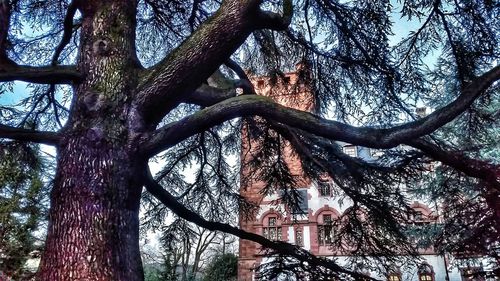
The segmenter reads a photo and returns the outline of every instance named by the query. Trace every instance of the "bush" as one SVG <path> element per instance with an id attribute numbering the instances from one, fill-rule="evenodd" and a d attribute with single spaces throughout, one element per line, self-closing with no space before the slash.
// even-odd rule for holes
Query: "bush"
<path id="1" fill-rule="evenodd" d="M 237 264 L 238 260 L 236 255 L 232 254 L 222 254 L 224 255 L 219 255 L 214 258 L 207 267 L 205 271 L 204 281 L 223 281 L 236 280 L 237 274 Z"/>

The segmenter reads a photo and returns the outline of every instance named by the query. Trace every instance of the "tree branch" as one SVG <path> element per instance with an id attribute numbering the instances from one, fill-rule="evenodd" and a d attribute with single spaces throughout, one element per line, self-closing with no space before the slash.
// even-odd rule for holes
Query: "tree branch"
<path id="1" fill-rule="evenodd" d="M 60 137 L 57 133 L 51 132 L 45 132 L 26 129 L 18 128 L 13 127 L 0 124 L 0 138 L 5 138 L 22 141 L 27 141 L 49 145 L 55 146 L 58 144 Z"/>
<path id="2" fill-rule="evenodd" d="M 134 105 L 138 112 L 143 113 L 145 122 L 155 124 L 184 98 L 198 87 L 227 60 L 230 56 L 246 39 L 255 28 L 255 21 L 260 1 L 244 1 L 244 5 L 239 1 L 224 1 L 218 11 L 198 28 L 186 41 L 173 51 L 161 62 L 144 75 Z"/>
<path id="3" fill-rule="evenodd" d="M 250 116 L 261 116 L 307 132 L 333 140 L 341 141 L 372 148 L 390 148 L 431 133 L 452 120 L 465 110 L 477 97 L 493 83 L 500 78 L 500 67 L 497 66 L 476 79 L 465 88 L 457 99 L 446 106 L 419 120 L 390 128 L 379 129 L 371 127 L 357 127 L 335 121 L 327 120 L 310 113 L 285 107 L 276 103 L 267 97 L 252 95 L 248 95 L 231 98 L 199 111 L 192 115 L 175 122 L 168 124 L 157 130 L 143 146 L 143 151 L 147 156 L 151 156 L 178 143 L 195 134 L 203 131 L 213 126 L 237 117 Z"/>
<path id="4" fill-rule="evenodd" d="M 240 80 L 238 82 L 236 86 L 242 88 L 244 94 L 256 94 L 256 93 L 252 84 L 249 78 L 243 69 L 238 63 L 231 59 L 228 59 L 225 63 L 226 66 L 236 73 Z"/>
<path id="5" fill-rule="evenodd" d="M 186 97 L 183 101 L 187 103 L 199 105 L 205 107 L 210 106 L 228 99 L 237 96 L 236 88 L 221 89 L 207 85 L 208 84 L 202 84 L 200 87 Z"/>
<path id="6" fill-rule="evenodd" d="M 146 169 L 145 174 L 145 188 L 156 198 L 176 214 L 180 217 L 199 226 L 212 231 L 220 231 L 234 235 L 240 238 L 258 243 L 265 248 L 272 249 L 277 253 L 295 258 L 302 262 L 306 262 L 313 267 L 323 267 L 339 273 L 346 274 L 359 278 L 370 278 L 361 274 L 344 269 L 332 260 L 316 257 L 309 252 L 294 245 L 280 241 L 272 241 L 267 239 L 262 236 L 239 229 L 228 224 L 206 220 L 198 214 L 190 210 L 177 201 L 173 195 L 166 190 L 158 183 L 154 180 L 149 170 L 150 169 Z"/>
<path id="7" fill-rule="evenodd" d="M 0 65 L 0 82 L 7 82 L 16 80 L 33 83 L 46 84 L 67 84 L 78 83 L 83 79 L 83 75 L 79 72 L 78 72 L 74 66 L 46 66 L 38 67 L 15 65 L 8 66 Z"/>
<path id="8" fill-rule="evenodd" d="M 417 139 L 415 140 L 409 140 L 406 144 L 420 150 L 421 151 L 431 158 L 455 169 L 469 176 L 483 180 L 491 184 L 499 190 L 500 190 L 500 166 L 479 160 L 470 158 L 462 153 L 447 151 L 434 144 L 423 139 Z"/>
<path id="9" fill-rule="evenodd" d="M 0 65 L 9 65 L 14 63 L 8 58 L 7 54 L 7 50 L 9 46 L 8 37 L 8 33 L 10 22 L 12 7 L 8 0 L 0 0 Z"/>
<path id="10" fill-rule="evenodd" d="M 205 107 L 207 107 L 223 101 L 230 98 L 238 95 L 237 89 L 239 88 L 243 89 L 243 94 L 255 94 L 252 84 L 244 72 L 235 62 L 230 60 L 232 62 L 225 62 L 232 70 L 236 72 L 241 79 L 237 80 L 230 79 L 226 77 L 218 70 L 211 75 L 208 80 L 208 84 L 203 84 L 193 92 L 182 99 L 182 102 L 199 105 Z"/>
<path id="11" fill-rule="evenodd" d="M 257 21 L 259 28 L 269 29 L 274 30 L 281 31 L 287 29 L 290 24 L 292 20 L 293 14 L 293 4 L 292 0 L 283 0 L 282 14 L 275 13 L 267 11 L 260 11 L 258 15 L 258 21 Z"/>
<path id="12" fill-rule="evenodd" d="M 186 96 L 195 91 L 198 86 L 224 62 L 240 76 L 241 80 L 237 87 L 241 87 L 247 93 L 253 93 L 253 88 L 240 75 L 243 70 L 228 58 L 246 39 L 250 33 L 258 28 L 262 28 L 261 23 L 265 22 L 276 26 L 280 24 L 282 29 L 289 25 L 293 14 L 292 0 L 284 0 L 283 9 L 283 16 L 265 12 L 259 10 L 260 1 L 252 0 L 243 3 L 239 1 L 225 1 L 215 15 L 205 22 L 187 40 L 160 63 L 145 74 L 142 80 L 139 93 L 136 99 L 135 106 L 139 112 L 144 113 L 146 122 L 157 123 L 163 116 L 180 102 L 186 100 Z"/>
<path id="13" fill-rule="evenodd" d="M 63 26 L 64 29 L 62 38 L 53 55 L 51 64 L 53 65 L 57 65 L 59 57 L 62 52 L 67 44 L 70 42 L 72 33 L 73 31 L 73 19 L 75 14 L 77 10 L 76 0 L 72 0 L 74 1 L 71 1 L 69 5 L 68 4 L 67 12 L 64 19 Z"/>

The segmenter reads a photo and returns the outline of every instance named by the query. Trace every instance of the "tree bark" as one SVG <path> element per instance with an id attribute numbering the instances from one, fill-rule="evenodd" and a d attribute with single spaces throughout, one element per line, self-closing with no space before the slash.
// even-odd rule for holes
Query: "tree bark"
<path id="1" fill-rule="evenodd" d="M 84 74 L 85 80 L 74 87 L 74 98 L 68 123 L 62 132 L 58 145 L 58 154 L 55 184 L 52 191 L 46 246 L 37 275 L 38 280 L 56 281 L 63 280 L 144 280 L 139 247 L 139 203 L 142 184 L 138 175 L 143 161 L 139 161 L 137 150 L 137 137 L 143 128 L 133 123 L 137 118 L 129 108 L 137 83 L 137 59 L 135 53 L 135 1 L 124 0 L 110 2 L 82 1 L 79 8 L 83 18 L 77 70 Z"/>
<path id="2" fill-rule="evenodd" d="M 86 135 L 70 137 L 59 151 L 58 168 L 55 184 L 51 196 L 50 222 L 45 250 L 39 270 L 38 279 L 50 281 L 61 280 L 143 280 L 143 275 L 139 250 L 139 221 L 138 210 L 141 187 L 140 183 L 134 180 L 135 168 L 129 153 L 117 145 L 96 143 Z"/>

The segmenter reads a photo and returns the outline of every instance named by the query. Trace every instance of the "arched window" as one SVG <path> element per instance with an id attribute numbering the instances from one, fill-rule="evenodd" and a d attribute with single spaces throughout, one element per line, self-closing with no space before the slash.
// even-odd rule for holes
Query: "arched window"
<path id="1" fill-rule="evenodd" d="M 333 225 L 332 214 L 322 214 L 319 219 L 320 219 L 318 223 L 318 241 L 319 245 L 325 246 L 330 245 L 333 243 L 334 235 L 334 230 Z"/>
<path id="2" fill-rule="evenodd" d="M 414 225 L 422 225 L 431 223 L 436 221 L 436 217 L 437 218 L 430 208 L 424 204 L 415 201 L 411 206 L 413 210 L 410 214 L 410 219 Z"/>
<path id="3" fill-rule="evenodd" d="M 434 275 L 433 268 L 428 264 L 422 264 L 419 268 L 418 273 L 419 277 L 419 281 L 434 281 Z"/>
<path id="4" fill-rule="evenodd" d="M 339 213 L 335 209 L 326 205 L 319 209 L 314 216 L 313 220 L 317 221 L 317 240 L 319 246 L 330 246 L 334 241 L 335 230 L 335 226 L 337 221 L 339 217 Z"/>
<path id="5" fill-rule="evenodd" d="M 391 273 L 387 275 L 387 280 L 390 281 L 399 281 L 403 280 L 401 278 L 401 274 L 399 273 Z"/>

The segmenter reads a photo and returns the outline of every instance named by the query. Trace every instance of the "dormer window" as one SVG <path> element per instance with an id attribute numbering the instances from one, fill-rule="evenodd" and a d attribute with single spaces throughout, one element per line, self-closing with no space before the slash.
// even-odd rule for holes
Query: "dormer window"
<path id="1" fill-rule="evenodd" d="M 415 110 L 418 117 L 422 118 L 427 116 L 427 108 L 425 107 L 418 107 L 420 108 L 416 108 L 416 110 Z"/>
<path id="2" fill-rule="evenodd" d="M 332 194 L 332 184 L 330 181 L 322 180 L 318 182 L 318 189 L 320 196 L 324 196 L 324 197 L 333 195 Z"/>

